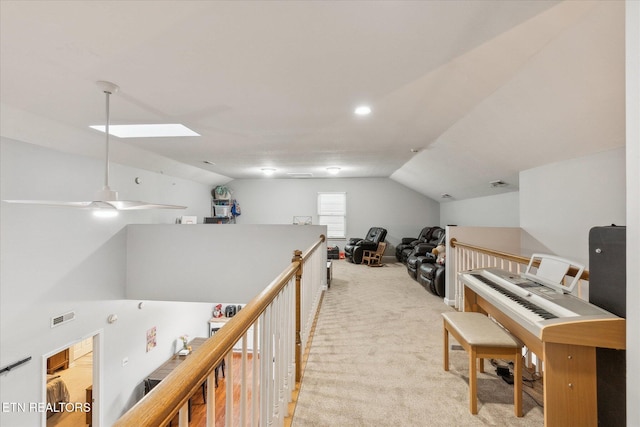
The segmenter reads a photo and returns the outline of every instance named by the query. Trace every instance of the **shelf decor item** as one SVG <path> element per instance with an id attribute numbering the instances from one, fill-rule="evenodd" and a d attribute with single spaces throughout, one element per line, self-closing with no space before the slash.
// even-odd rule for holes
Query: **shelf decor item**
<path id="1" fill-rule="evenodd" d="M 184 335 L 180 337 L 181 341 L 182 341 L 183 349 L 186 350 L 188 349 L 188 335 Z"/>
<path id="2" fill-rule="evenodd" d="M 312 217 L 310 216 L 294 216 L 293 219 L 293 224 L 296 225 L 311 225 L 312 223 Z"/>
<path id="3" fill-rule="evenodd" d="M 217 186 L 213 189 L 212 194 L 213 198 L 217 200 L 229 200 L 231 196 L 231 189 L 224 185 L 221 185 Z"/>

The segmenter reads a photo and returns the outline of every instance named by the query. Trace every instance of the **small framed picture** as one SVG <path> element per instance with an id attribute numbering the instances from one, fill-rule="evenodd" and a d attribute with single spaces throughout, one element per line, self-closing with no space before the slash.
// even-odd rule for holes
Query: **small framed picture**
<path id="1" fill-rule="evenodd" d="M 181 224 L 197 224 L 197 216 L 182 216 L 181 219 Z"/>
<path id="2" fill-rule="evenodd" d="M 156 328 L 155 326 L 148 330 L 147 329 L 146 340 L 146 351 L 148 352 L 154 348 L 155 348 L 157 343 L 156 340 Z"/>
<path id="3" fill-rule="evenodd" d="M 293 219 L 293 224 L 296 225 L 311 225 L 312 223 L 312 217 L 310 216 L 294 216 Z"/>

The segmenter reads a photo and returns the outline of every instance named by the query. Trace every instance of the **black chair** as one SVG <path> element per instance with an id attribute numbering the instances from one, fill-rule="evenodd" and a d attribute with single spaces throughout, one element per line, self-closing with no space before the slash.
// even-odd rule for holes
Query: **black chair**
<path id="1" fill-rule="evenodd" d="M 216 367 L 214 371 L 215 373 L 214 378 L 215 376 L 215 385 L 216 389 L 218 386 L 218 382 L 219 373 L 220 369 L 222 372 L 222 376 L 224 379 L 225 375 L 225 370 L 224 372 L 226 361 L 225 363 L 225 359 L 222 359 L 222 362 L 217 366 Z M 213 328 L 211 332 L 214 334 L 219 330 L 221 329 L 219 328 Z M 204 388 L 203 390 L 203 394 L 205 392 Z"/>
<path id="2" fill-rule="evenodd" d="M 418 282 L 424 287 L 432 293 L 440 297 L 445 297 L 445 267 L 444 265 L 429 263 L 422 263 L 418 272 Z"/>
<path id="3" fill-rule="evenodd" d="M 377 250 L 378 244 L 384 241 L 387 233 L 386 229 L 379 227 L 371 227 L 369 230 L 365 238 L 350 238 L 344 249 L 346 259 L 351 262 L 357 264 L 362 263 L 363 250 L 375 251 Z"/>
<path id="4" fill-rule="evenodd" d="M 414 279 L 417 280 L 417 273 L 423 263 L 435 263 L 437 259 L 436 255 L 418 245 L 414 250 L 410 256 L 408 257 L 406 265 L 408 274 Z"/>
<path id="5" fill-rule="evenodd" d="M 160 383 L 160 380 L 146 378 L 144 381 L 144 393 L 145 395 L 149 393 L 154 387 Z"/>
<path id="6" fill-rule="evenodd" d="M 406 262 L 408 274 L 417 281 L 418 279 L 418 271 L 422 263 L 435 263 L 437 258 L 435 254 L 432 253 L 433 249 L 445 242 L 446 234 L 445 230 L 439 227 L 437 227 L 431 234 L 431 241 L 417 244 L 411 253 L 408 257 Z"/>
<path id="7" fill-rule="evenodd" d="M 431 227 L 427 235 L 424 239 L 413 246 L 413 248 L 407 248 L 402 251 L 402 263 L 407 264 L 410 256 L 414 255 L 419 256 L 429 252 L 440 244 L 444 244 L 445 235 L 446 233 L 444 229 L 440 227 Z"/>
<path id="8" fill-rule="evenodd" d="M 396 246 L 395 253 L 396 258 L 399 262 L 403 262 L 403 255 L 402 255 L 405 250 L 408 250 L 407 254 L 412 250 L 415 245 L 421 242 L 426 242 L 431 232 L 432 227 L 424 227 L 420 232 L 417 238 L 411 237 L 404 237 L 401 239 L 401 243 Z M 405 257 L 405 262 L 407 257 Z"/>

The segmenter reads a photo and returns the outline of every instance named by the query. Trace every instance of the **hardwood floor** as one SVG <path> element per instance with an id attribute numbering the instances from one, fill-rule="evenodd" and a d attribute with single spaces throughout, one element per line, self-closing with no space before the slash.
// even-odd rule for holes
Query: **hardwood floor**
<path id="1" fill-rule="evenodd" d="M 220 372 L 218 386 L 215 391 L 215 427 L 224 426 L 226 417 L 226 390 L 227 384 L 226 379 L 228 378 L 229 370 L 232 370 L 234 402 L 233 425 L 240 425 L 240 410 L 239 406 L 240 398 L 241 366 L 241 353 L 234 353 L 233 356 L 232 366 L 226 365 L 225 370 L 226 375 L 223 379 L 222 372 Z M 188 426 L 197 427 L 206 427 L 206 406 L 203 399 L 203 394 L 200 388 L 193 396 L 191 400 L 191 420 Z M 248 383 L 251 384 L 252 373 L 251 368 L 252 355 L 249 354 L 247 360 Z M 176 416 L 172 422 L 173 427 L 178 426 L 178 417 Z M 249 394 L 247 400 L 247 405 L 251 405 L 251 392 L 249 389 Z"/>

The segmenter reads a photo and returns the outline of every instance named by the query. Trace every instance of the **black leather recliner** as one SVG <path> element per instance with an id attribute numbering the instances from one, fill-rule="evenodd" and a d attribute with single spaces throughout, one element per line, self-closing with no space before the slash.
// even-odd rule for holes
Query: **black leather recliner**
<path id="1" fill-rule="evenodd" d="M 379 243 L 384 241 L 387 233 L 386 229 L 379 227 L 371 227 L 369 230 L 365 238 L 350 238 L 344 248 L 345 256 L 347 260 L 356 264 L 360 264 L 362 261 L 363 250 L 368 250 L 375 251 Z"/>
<path id="2" fill-rule="evenodd" d="M 421 240 L 411 247 L 405 248 L 402 252 L 402 259 L 401 261 L 405 264 L 407 264 L 409 256 L 415 253 L 417 247 L 420 246 L 421 253 L 418 255 L 424 255 L 424 253 L 429 252 L 438 245 L 443 238 L 445 231 L 443 228 L 436 226 L 432 227 L 428 227 L 428 230 Z"/>
<path id="3" fill-rule="evenodd" d="M 417 238 L 409 237 L 403 237 L 400 244 L 396 246 L 395 254 L 396 258 L 399 262 L 403 261 L 402 253 L 407 249 L 409 253 L 417 243 L 426 241 L 428 236 L 430 232 L 433 227 L 424 227 L 420 232 Z"/>
<path id="4" fill-rule="evenodd" d="M 418 272 L 418 282 L 433 294 L 441 297 L 445 297 L 445 267 L 444 265 L 429 263 L 422 263 Z"/>
<path id="5" fill-rule="evenodd" d="M 445 230 L 439 227 L 434 227 L 436 228 L 431 234 L 429 242 L 422 243 L 418 243 L 408 257 L 406 262 L 408 274 L 413 278 L 417 280 L 417 273 L 422 263 L 435 263 L 436 257 L 432 252 L 433 249 L 440 244 L 444 243 L 446 233 Z"/>
<path id="6" fill-rule="evenodd" d="M 407 272 L 413 279 L 417 280 L 417 272 L 423 263 L 435 263 L 437 259 L 436 255 L 435 255 L 429 251 L 424 253 L 418 251 L 417 253 L 412 253 L 407 260 Z M 415 249 L 419 249 L 418 247 Z"/>

